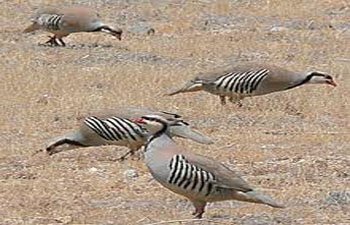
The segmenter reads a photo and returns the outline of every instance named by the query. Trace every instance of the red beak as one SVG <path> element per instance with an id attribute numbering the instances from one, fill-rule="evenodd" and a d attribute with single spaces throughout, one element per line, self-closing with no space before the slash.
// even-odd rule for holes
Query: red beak
<path id="1" fill-rule="evenodd" d="M 146 124 L 146 123 L 143 118 L 136 118 L 138 119 L 134 119 L 133 122 L 141 124 Z"/>
<path id="2" fill-rule="evenodd" d="M 332 80 L 326 82 L 328 83 L 328 84 L 333 86 L 336 87 L 338 85 Z"/>

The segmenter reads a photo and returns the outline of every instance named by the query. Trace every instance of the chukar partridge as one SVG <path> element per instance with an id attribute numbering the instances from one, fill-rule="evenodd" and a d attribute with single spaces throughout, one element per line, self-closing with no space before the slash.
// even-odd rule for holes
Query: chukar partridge
<path id="1" fill-rule="evenodd" d="M 246 97 L 249 97 L 268 94 L 273 92 L 284 91 L 306 84 L 328 84 L 333 86 L 337 85 L 331 76 L 325 73 L 316 71 L 308 72 L 293 72 L 277 66 L 259 64 L 247 63 L 236 65 L 230 68 L 218 70 L 211 73 L 201 74 L 190 81 L 181 88 L 168 94 L 170 96 L 180 93 L 189 92 L 193 92 L 203 90 L 212 94 L 220 96 L 221 104 L 226 104 L 226 97 L 229 97 L 229 101 L 236 103 L 241 107 L 241 100 Z"/>
<path id="2" fill-rule="evenodd" d="M 142 125 L 152 133 L 145 147 L 145 162 L 153 177 L 165 187 L 176 193 L 187 197 L 193 204 L 195 208 L 194 214 L 197 218 L 201 218 L 206 206 L 207 202 L 211 202 L 229 200 L 236 200 L 264 204 L 278 208 L 283 208 L 284 206 L 277 203 L 268 196 L 261 193 L 255 190 L 239 176 L 233 171 L 224 165 L 209 158 L 199 155 L 193 154 L 186 150 L 176 145 L 172 138 L 167 135 L 167 131 L 174 121 L 169 121 L 158 115 L 146 115 L 134 121 Z"/>
<path id="3" fill-rule="evenodd" d="M 46 8 L 40 10 L 31 18 L 32 24 L 26 28 L 23 32 L 26 33 L 32 32 L 40 29 L 45 30 L 49 32 L 54 34 L 46 43 L 56 46 L 60 45 L 65 46 L 65 42 L 61 39 L 67 36 L 72 33 L 81 32 L 102 32 L 110 34 L 121 40 L 122 30 L 120 29 L 115 29 L 105 24 L 100 20 L 100 16 L 93 10 L 88 8 L 77 6 L 66 8 Z"/>
<path id="4" fill-rule="evenodd" d="M 181 116 L 176 114 L 165 112 L 156 111 L 144 108 L 120 108 L 116 110 L 106 110 L 102 113 L 95 112 L 91 115 L 80 118 L 80 128 L 77 130 L 62 136 L 56 138 L 46 146 L 46 151 L 51 155 L 66 150 L 82 147 L 110 145 L 124 146 L 130 148 L 129 152 L 119 159 L 124 160 L 127 155 L 132 155 L 146 143 L 148 134 L 148 130 L 136 123 L 132 122 L 133 119 L 149 114 L 161 115 L 169 121 L 177 121 L 170 126 L 168 134 L 172 136 L 180 137 L 190 139 L 197 142 L 205 144 L 210 144 L 214 142 L 211 139 L 198 132 L 191 129 L 188 123 L 182 120 Z"/>

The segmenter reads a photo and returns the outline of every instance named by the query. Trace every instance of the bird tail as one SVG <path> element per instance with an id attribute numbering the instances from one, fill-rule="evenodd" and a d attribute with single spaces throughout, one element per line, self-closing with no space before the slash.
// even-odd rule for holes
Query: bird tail
<path id="1" fill-rule="evenodd" d="M 179 93 L 190 92 L 194 92 L 198 91 L 203 90 L 203 85 L 202 81 L 198 79 L 193 79 L 195 80 L 192 80 L 187 83 L 181 88 L 166 94 L 166 95 L 170 96 L 175 95 Z"/>
<path id="2" fill-rule="evenodd" d="M 23 29 L 23 33 L 29 33 L 34 31 L 40 29 L 40 27 L 38 23 L 34 22 L 24 30 Z"/>
<path id="3" fill-rule="evenodd" d="M 179 137 L 187 139 L 190 139 L 196 142 L 203 144 L 212 144 L 214 143 L 212 139 L 205 135 L 200 133 L 200 132 L 194 130 L 190 127 L 187 125 L 183 125 L 179 126 L 170 126 L 171 133 L 176 136 Z"/>
<path id="4" fill-rule="evenodd" d="M 77 148 L 82 147 L 87 147 L 78 141 L 77 140 L 77 136 L 78 138 L 79 134 L 75 132 L 60 136 L 53 139 L 47 144 L 46 149 L 47 153 L 50 155 L 52 155 L 60 152 Z"/>
<path id="5" fill-rule="evenodd" d="M 244 192 L 236 192 L 234 198 L 235 199 L 242 201 L 252 202 L 255 203 L 268 205 L 275 208 L 284 208 L 286 207 L 282 204 L 278 203 L 275 201 L 269 196 L 253 190 L 254 191 Z"/>

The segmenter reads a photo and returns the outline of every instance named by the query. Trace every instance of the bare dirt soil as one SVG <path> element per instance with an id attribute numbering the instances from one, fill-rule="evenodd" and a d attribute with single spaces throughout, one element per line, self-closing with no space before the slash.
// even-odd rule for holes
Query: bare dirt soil
<path id="1" fill-rule="evenodd" d="M 0 79 L 0 224 L 159 224 L 163 221 L 183 220 L 171 224 L 232 224 L 255 225 L 290 224 L 350 224 L 350 127 L 349 123 L 350 69 L 350 2 L 339 0 L 259 0 L 141 1 L 82 1 L 13 1 L 1 1 L 0 9 Z M 40 151 L 50 139 L 75 129 L 78 115 L 94 110 L 119 106 L 141 106 L 176 112 L 184 116 L 197 129 L 213 138 L 216 144 L 207 146 L 184 140 L 176 140 L 191 151 L 212 157 L 238 171 L 250 183 L 287 205 L 287 209 L 279 210 L 260 205 L 231 201 L 210 204 L 202 221 L 192 221 L 192 206 L 187 200 L 165 189 L 152 179 L 142 161 L 130 160 L 120 163 L 114 161 L 127 149 L 113 146 L 84 148 L 49 156 Z M 242 109 L 231 105 L 221 106 L 218 97 L 203 92 L 166 97 L 164 93 L 179 86 L 199 72 L 209 71 L 216 67 L 247 61 L 266 62 L 295 70 L 316 70 L 325 71 L 334 76 L 339 85 L 336 89 L 325 85 L 306 86 L 292 90 L 244 100 Z M 67 47 L 48 47 L 37 45 L 46 41 L 48 33 L 22 34 L 22 30 L 30 24 L 29 18 L 35 9 L 46 4 L 65 6 L 73 3 L 95 7 L 106 22 L 124 30 L 123 40 L 119 41 L 105 34 L 78 33 L 66 38 Z M 147 34 L 152 27 L 155 34 Z"/>

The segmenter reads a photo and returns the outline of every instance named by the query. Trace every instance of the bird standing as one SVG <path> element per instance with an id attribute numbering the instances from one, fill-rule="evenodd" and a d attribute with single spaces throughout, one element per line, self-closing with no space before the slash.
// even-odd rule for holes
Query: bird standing
<path id="1" fill-rule="evenodd" d="M 268 94 L 273 92 L 284 91 L 306 84 L 328 84 L 336 87 L 336 84 L 331 76 L 325 73 L 316 71 L 308 72 L 294 72 L 277 66 L 249 63 L 237 65 L 227 69 L 220 69 L 214 72 L 199 75 L 179 89 L 168 94 L 170 96 L 180 93 L 189 92 L 193 92 L 203 90 L 212 94 L 220 96 L 221 104 L 226 105 L 226 97 L 228 97 L 231 102 L 236 103 L 241 107 L 241 100 L 246 97 L 249 97 Z"/>
<path id="2" fill-rule="evenodd" d="M 165 187 L 178 194 L 185 196 L 193 203 L 195 210 L 193 214 L 197 218 L 201 218 L 204 212 L 207 202 L 211 202 L 229 200 L 237 200 L 265 204 L 277 208 L 283 208 L 284 206 L 277 203 L 268 196 L 260 193 L 255 190 L 239 176 L 233 171 L 224 165 L 209 158 L 199 155 L 193 154 L 177 146 L 175 142 L 166 133 L 173 122 L 169 122 L 164 118 L 158 115 L 146 115 L 134 121 L 148 129 L 151 134 L 145 147 L 145 161 L 153 177 Z"/>
<path id="3" fill-rule="evenodd" d="M 73 132 L 56 138 L 47 145 L 46 150 L 50 155 L 66 150 L 82 147 L 109 145 L 125 146 L 131 150 L 119 159 L 124 160 L 126 156 L 134 154 L 139 149 L 147 142 L 148 130 L 136 123 L 132 122 L 132 119 L 138 118 L 144 115 L 151 114 L 161 115 L 169 121 L 176 121 L 170 128 L 168 134 L 171 136 L 175 136 L 190 139 L 203 144 L 210 144 L 214 142 L 208 137 L 190 128 L 189 124 L 181 119 L 181 116 L 173 113 L 156 111 L 144 108 L 128 107 L 130 108 L 121 108 L 114 110 L 105 110 L 102 112 L 95 112 L 88 116 L 82 116 L 80 119 L 80 128 Z"/>
<path id="4" fill-rule="evenodd" d="M 65 43 L 62 38 L 67 36 L 72 33 L 81 32 L 102 32 L 110 34 L 121 40 L 122 30 L 120 29 L 115 29 L 107 25 L 102 22 L 99 15 L 93 10 L 85 7 L 77 6 L 66 8 L 45 8 L 37 11 L 37 13 L 31 18 L 32 24 L 26 28 L 23 32 L 28 33 L 41 29 L 49 32 L 55 34 L 45 43 L 47 43 L 53 46 L 58 46 L 60 45 L 65 46 Z"/>

